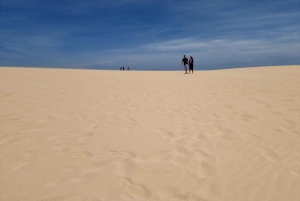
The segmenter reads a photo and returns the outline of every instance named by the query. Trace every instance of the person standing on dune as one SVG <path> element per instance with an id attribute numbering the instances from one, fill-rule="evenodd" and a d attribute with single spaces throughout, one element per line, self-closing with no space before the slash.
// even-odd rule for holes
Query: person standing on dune
<path id="1" fill-rule="evenodd" d="M 194 61 L 192 56 L 190 56 L 190 58 L 188 62 L 189 64 L 189 74 L 190 72 L 191 70 L 193 75 L 193 73 Z"/>
<path id="2" fill-rule="evenodd" d="M 183 55 L 183 60 L 182 58 L 181 67 L 183 63 L 184 66 L 185 72 L 185 74 L 187 74 L 187 70 L 188 58 L 187 60 L 186 55 Z"/>

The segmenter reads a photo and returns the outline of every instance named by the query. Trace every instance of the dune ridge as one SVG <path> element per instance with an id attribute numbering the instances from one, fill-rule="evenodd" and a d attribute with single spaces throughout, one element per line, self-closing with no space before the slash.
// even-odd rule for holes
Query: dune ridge
<path id="1" fill-rule="evenodd" d="M 111 71 L 23 68 L 0 68 L 0 155 L 1 159 L 0 176 L 0 200 L 97 200 L 101 201 L 140 200 L 164 201 L 169 200 L 213 201 L 254 200 L 267 201 L 300 200 L 300 66 L 282 66 L 220 70 L 212 71 L 196 71 L 192 74 L 185 75 L 182 71 Z"/>

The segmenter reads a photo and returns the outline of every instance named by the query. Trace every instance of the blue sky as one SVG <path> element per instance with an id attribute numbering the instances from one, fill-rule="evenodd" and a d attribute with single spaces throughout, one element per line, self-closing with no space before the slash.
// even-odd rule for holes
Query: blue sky
<path id="1" fill-rule="evenodd" d="M 0 66 L 21 66 L 75 68 L 117 69 L 121 66 L 129 66 L 135 70 L 182 70 L 180 64 L 183 54 L 194 57 L 196 70 L 273 65 L 295 65 L 300 64 L 300 0 L 187 0 L 183 1 L 175 0 L 75 0 L 0 0 Z"/>

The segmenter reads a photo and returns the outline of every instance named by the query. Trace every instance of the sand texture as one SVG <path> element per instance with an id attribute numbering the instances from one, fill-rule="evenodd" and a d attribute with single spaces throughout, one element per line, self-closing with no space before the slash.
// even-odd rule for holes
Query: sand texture
<path id="1" fill-rule="evenodd" d="M 0 201 L 38 201 L 42 200 L 103 201 L 177 201 L 300 201 L 300 66 L 283 66 L 209 71 L 197 71 L 186 76 L 183 72 L 111 71 L 23 68 L 0 68 Z"/>

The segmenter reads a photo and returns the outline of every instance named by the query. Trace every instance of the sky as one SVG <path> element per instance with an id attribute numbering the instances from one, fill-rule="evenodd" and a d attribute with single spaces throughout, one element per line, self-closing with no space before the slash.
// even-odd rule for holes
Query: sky
<path id="1" fill-rule="evenodd" d="M 242 67 L 290 65 L 300 65 L 300 0 L 294 0 L 158 0 L 25 0 L 0 0 L 0 66 L 48 67 L 61 68 L 102 69 L 116 70 L 123 66 L 129 66 L 133 70 L 182 70 L 181 61 L 183 55 L 194 56 L 194 70 L 209 70 Z"/>

